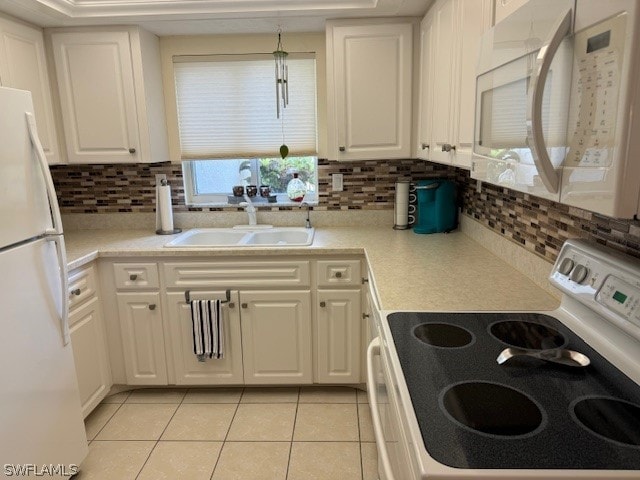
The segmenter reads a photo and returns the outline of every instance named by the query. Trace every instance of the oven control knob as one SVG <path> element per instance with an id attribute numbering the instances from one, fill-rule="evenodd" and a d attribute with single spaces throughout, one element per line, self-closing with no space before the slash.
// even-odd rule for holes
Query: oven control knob
<path id="1" fill-rule="evenodd" d="M 589 273 L 589 270 L 584 265 L 578 264 L 572 272 L 571 275 L 570 279 L 579 284 L 583 283 L 587 277 Z"/>
<path id="2" fill-rule="evenodd" d="M 567 275 L 570 273 L 574 266 L 574 262 L 573 260 L 569 258 L 565 258 L 561 263 L 558 268 L 558 272 L 562 274 L 563 275 Z"/>

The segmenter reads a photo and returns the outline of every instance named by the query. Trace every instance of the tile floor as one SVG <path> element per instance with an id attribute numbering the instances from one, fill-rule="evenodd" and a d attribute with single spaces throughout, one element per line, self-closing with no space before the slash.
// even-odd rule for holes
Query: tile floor
<path id="1" fill-rule="evenodd" d="M 279 387 L 275 388 L 241 387 L 237 388 L 143 389 L 120 393 L 106 398 L 85 421 L 89 441 L 89 453 L 76 480 L 110 479 L 125 480 L 201 480 L 377 480 L 377 455 L 366 392 L 344 387 Z"/>

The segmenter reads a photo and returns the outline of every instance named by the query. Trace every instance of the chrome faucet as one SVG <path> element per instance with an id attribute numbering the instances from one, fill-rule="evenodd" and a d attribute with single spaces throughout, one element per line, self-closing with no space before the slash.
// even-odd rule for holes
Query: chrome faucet
<path id="1" fill-rule="evenodd" d="M 245 193 L 244 195 L 245 202 L 240 202 L 239 206 L 243 207 L 248 215 L 249 219 L 249 226 L 253 226 L 257 225 L 256 213 L 256 209 L 249 197 Z"/>
<path id="2" fill-rule="evenodd" d="M 307 208 L 307 215 L 305 224 L 305 228 L 312 228 L 310 220 L 310 205 L 306 202 L 302 202 L 299 208 L 301 208 L 304 206 L 308 207 Z"/>

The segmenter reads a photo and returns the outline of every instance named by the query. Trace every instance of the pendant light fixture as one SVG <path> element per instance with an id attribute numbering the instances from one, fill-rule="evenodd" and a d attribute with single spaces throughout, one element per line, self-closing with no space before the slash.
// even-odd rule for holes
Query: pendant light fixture
<path id="1" fill-rule="evenodd" d="M 281 35 L 282 31 L 280 27 L 278 30 L 278 38 L 277 47 L 273 54 L 275 61 L 276 102 L 276 108 L 277 118 L 280 118 L 281 112 L 281 103 L 283 109 L 288 105 L 288 69 L 286 61 L 289 52 L 284 51 L 282 46 Z"/>

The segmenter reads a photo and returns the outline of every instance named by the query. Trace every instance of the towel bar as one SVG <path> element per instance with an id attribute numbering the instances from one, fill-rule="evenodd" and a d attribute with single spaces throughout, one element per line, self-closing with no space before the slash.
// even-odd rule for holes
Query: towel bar
<path id="1" fill-rule="evenodd" d="M 227 289 L 225 293 L 226 297 L 226 300 L 222 300 L 220 304 L 225 304 L 230 302 L 231 298 L 231 295 L 230 290 Z M 191 298 L 190 296 L 191 292 L 192 291 L 189 290 L 185 291 L 185 299 L 186 303 L 190 303 L 191 302 Z"/>

